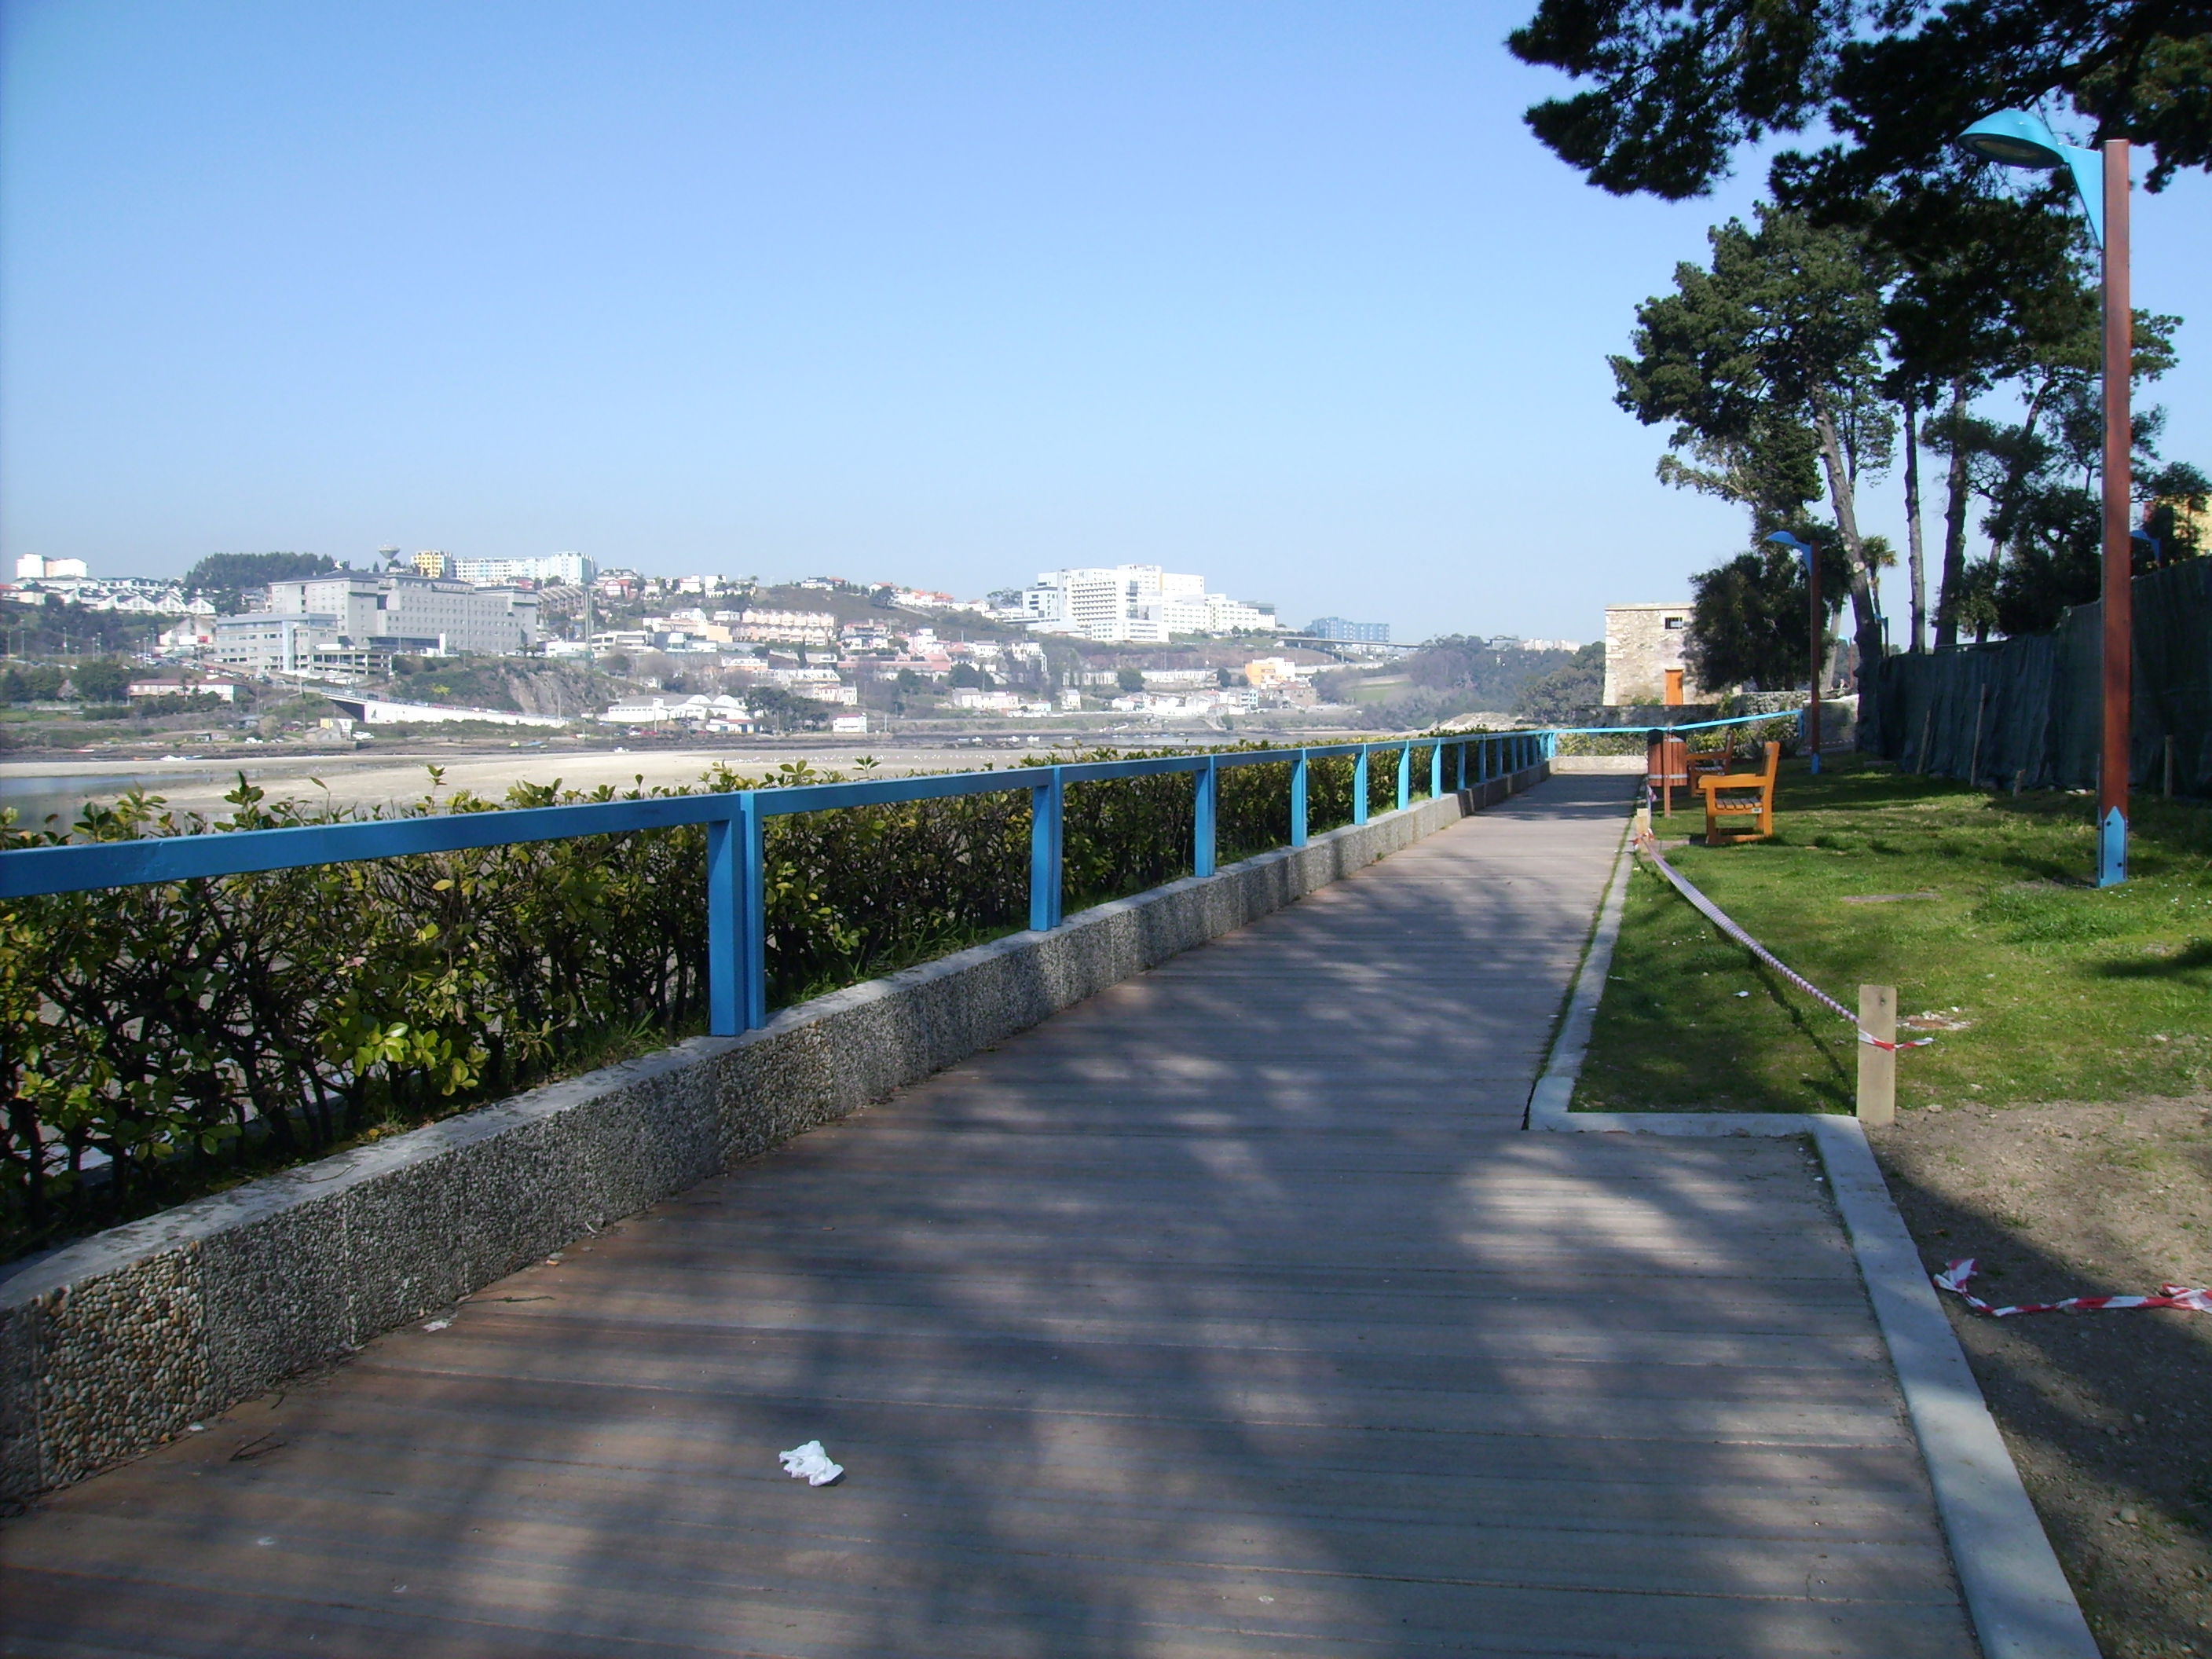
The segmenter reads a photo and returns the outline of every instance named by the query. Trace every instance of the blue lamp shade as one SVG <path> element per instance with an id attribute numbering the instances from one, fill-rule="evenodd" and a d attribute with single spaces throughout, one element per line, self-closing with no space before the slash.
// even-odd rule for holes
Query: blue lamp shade
<path id="1" fill-rule="evenodd" d="M 2002 110 L 1974 123 L 1957 140 L 1961 148 L 1981 158 L 2008 166 L 2047 171 L 2065 167 L 2070 174 L 2099 246 L 2104 242 L 2103 185 L 2100 152 L 2062 143 L 2040 118 L 2027 111 Z"/>
<path id="2" fill-rule="evenodd" d="M 2051 170 L 2065 163 L 2064 148 L 2039 118 L 2027 111 L 2004 110 L 1981 119 L 1966 130 L 1958 141 L 1961 147 L 1984 159 L 2011 166 Z"/>
<path id="3" fill-rule="evenodd" d="M 1814 552 L 1811 547 L 1792 533 L 1785 531 L 1779 531 L 1767 534 L 1764 538 L 1767 542 L 1782 545 L 1790 549 L 1802 559 L 1809 562 Z"/>

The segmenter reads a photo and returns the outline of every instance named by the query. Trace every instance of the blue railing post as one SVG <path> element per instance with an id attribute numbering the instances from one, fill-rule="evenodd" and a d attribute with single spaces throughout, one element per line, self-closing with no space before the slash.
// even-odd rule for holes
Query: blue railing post
<path id="1" fill-rule="evenodd" d="M 1402 811 L 1410 804 L 1410 759 L 1412 745 L 1409 740 L 1401 746 L 1398 762 L 1396 779 L 1396 807 Z"/>
<path id="2" fill-rule="evenodd" d="M 1456 789 L 1462 793 L 1465 792 L 1468 784 L 1468 744 L 1465 740 L 1455 745 L 1456 761 Z"/>
<path id="3" fill-rule="evenodd" d="M 1291 785 L 1291 834 L 1290 845 L 1301 848 L 1308 843 L 1308 789 L 1309 760 L 1306 751 L 1301 748 L 1293 762 Z"/>
<path id="4" fill-rule="evenodd" d="M 707 823 L 708 1003 L 710 1034 L 716 1036 L 735 1036 L 744 1030 L 744 999 L 743 993 L 743 940 L 744 921 L 740 897 L 740 836 L 738 824 L 728 817 Z"/>
<path id="5" fill-rule="evenodd" d="M 1443 794 L 1443 757 L 1444 748 L 1441 741 L 1431 745 L 1430 772 L 1429 795 L 1431 799 L 1438 798 Z"/>
<path id="6" fill-rule="evenodd" d="M 1217 757 L 1208 755 L 1205 769 L 1195 775 L 1193 867 L 1194 875 L 1206 877 L 1217 872 L 1217 830 L 1219 773 Z"/>
<path id="7" fill-rule="evenodd" d="M 1045 932 L 1059 926 L 1062 916 L 1062 850 L 1064 784 L 1059 767 L 1045 768 L 1048 781 L 1032 788 L 1032 818 L 1030 927 Z"/>
<path id="8" fill-rule="evenodd" d="M 768 1024 L 764 833 L 765 821 L 757 794 L 748 790 L 739 796 L 739 814 L 735 828 L 738 853 L 737 873 L 741 914 L 739 939 L 744 1030 L 759 1030 Z"/>
<path id="9" fill-rule="evenodd" d="M 1364 824 L 1369 821 L 1370 768 L 1369 750 L 1364 745 L 1360 749 L 1355 763 L 1352 789 L 1352 823 L 1356 825 Z"/>

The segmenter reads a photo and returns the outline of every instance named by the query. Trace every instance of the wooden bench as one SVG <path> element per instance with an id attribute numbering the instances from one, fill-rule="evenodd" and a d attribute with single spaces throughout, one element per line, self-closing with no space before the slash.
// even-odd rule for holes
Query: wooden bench
<path id="1" fill-rule="evenodd" d="M 1735 757 L 1735 738 L 1731 735 L 1717 750 L 1691 750 L 1685 739 L 1668 733 L 1664 728 L 1656 728 L 1648 734 L 1646 784 L 1650 792 L 1661 797 L 1663 814 L 1672 817 L 1672 794 L 1676 788 L 1692 789 L 1704 775 L 1726 774 Z"/>
<path id="2" fill-rule="evenodd" d="M 1764 769 L 1756 773 L 1719 773 L 1699 777 L 1694 785 L 1705 799 L 1705 844 L 1709 846 L 1767 838 L 1772 832 L 1773 805 L 1781 744 L 1771 741 L 1764 744 Z M 1755 817 L 1756 829 L 1721 829 L 1723 819 L 1740 820 Z"/>
<path id="3" fill-rule="evenodd" d="M 1736 738 L 1730 734 L 1719 749 L 1692 751 L 1687 756 L 1687 769 L 1692 785 L 1702 776 L 1726 774 L 1735 761 Z"/>

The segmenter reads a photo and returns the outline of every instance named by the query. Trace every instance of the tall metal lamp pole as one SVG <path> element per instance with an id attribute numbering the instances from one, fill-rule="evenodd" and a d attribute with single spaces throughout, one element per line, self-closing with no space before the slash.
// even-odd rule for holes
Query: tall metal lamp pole
<path id="1" fill-rule="evenodd" d="M 2106 139 L 2099 151 L 2062 143 L 2040 118 L 2027 112 L 2008 109 L 1974 123 L 1958 141 L 1970 153 L 2002 164 L 2042 170 L 2068 169 L 2101 252 L 2103 297 L 2102 714 L 2098 801 L 2099 856 L 2096 885 L 2118 885 L 2127 878 L 2132 689 L 2131 498 L 2131 316 L 2129 272 L 2130 145 L 2125 139 Z"/>

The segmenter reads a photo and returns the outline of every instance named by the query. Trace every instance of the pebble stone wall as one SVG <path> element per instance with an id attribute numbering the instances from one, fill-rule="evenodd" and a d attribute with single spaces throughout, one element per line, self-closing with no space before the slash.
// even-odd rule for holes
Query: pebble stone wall
<path id="1" fill-rule="evenodd" d="M 1226 867 L 1080 913 L 1051 933 L 1024 933 L 806 1002 L 742 1037 L 703 1037 L 204 1198 L 17 1265 L 0 1284 L 0 1501 L 18 1502 L 141 1452 L 295 1373 L 331 1363 L 379 1334 L 438 1310 L 580 1237 L 975 1053 L 1166 958 L 1238 927 L 1543 778 L 1542 766 Z"/>

